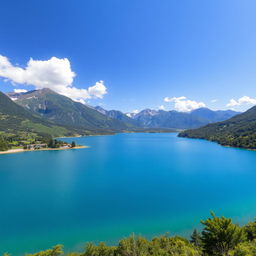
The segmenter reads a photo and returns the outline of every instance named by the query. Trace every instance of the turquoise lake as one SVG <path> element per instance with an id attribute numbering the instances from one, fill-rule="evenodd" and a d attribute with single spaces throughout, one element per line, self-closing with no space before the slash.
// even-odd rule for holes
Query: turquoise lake
<path id="1" fill-rule="evenodd" d="M 66 251 L 78 250 L 84 247 L 86 241 L 105 241 L 109 244 L 114 244 L 120 239 L 133 233 L 143 235 L 150 238 L 155 235 L 167 233 L 188 236 L 194 228 L 200 228 L 200 220 L 210 216 L 210 211 L 214 211 L 218 215 L 222 215 L 233 218 L 236 223 L 242 224 L 256 216 L 256 152 L 224 147 L 207 141 L 182 138 L 178 138 L 176 134 L 152 134 L 135 133 L 110 136 L 83 137 L 74 139 L 70 138 L 64 140 L 69 141 L 75 140 L 79 144 L 86 145 L 90 148 L 61 151 L 41 151 L 4 155 L 0 155 L 0 253 L 9 252 L 15 255 L 45 249 L 59 243 L 64 244 Z"/>

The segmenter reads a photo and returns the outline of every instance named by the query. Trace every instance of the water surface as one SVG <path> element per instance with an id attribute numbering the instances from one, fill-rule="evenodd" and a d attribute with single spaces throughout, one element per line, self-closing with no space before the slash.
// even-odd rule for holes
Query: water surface
<path id="1" fill-rule="evenodd" d="M 85 149 L 61 151 L 43 151 L 4 155 L 0 155 L 0 253 L 7 251 L 15 255 L 45 249 L 59 243 L 64 244 L 67 251 L 81 249 L 86 241 L 105 241 L 111 244 L 132 233 L 140 234 L 149 237 L 168 232 L 188 236 L 193 228 L 200 228 L 200 220 L 208 217 L 212 209 L 216 214 L 234 218 L 235 222 L 242 224 L 256 216 L 256 188 L 255 184 L 256 176 L 256 152 L 224 147 L 207 141 L 179 138 L 174 134 L 119 134 L 114 136 L 105 136 L 85 137 L 65 140 L 91 146 Z"/>

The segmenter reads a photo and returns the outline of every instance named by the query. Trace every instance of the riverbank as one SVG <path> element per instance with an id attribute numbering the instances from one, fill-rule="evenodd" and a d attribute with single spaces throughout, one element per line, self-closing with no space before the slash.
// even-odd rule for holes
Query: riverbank
<path id="1" fill-rule="evenodd" d="M 12 149 L 5 151 L 0 151 L 0 154 L 11 154 L 27 152 L 42 151 L 51 151 L 66 150 L 77 149 L 88 148 L 88 146 L 77 146 L 72 148 L 68 147 L 53 148 L 49 148 L 33 149 L 34 150 L 26 149 L 21 149 L 23 148 L 17 149 Z"/>

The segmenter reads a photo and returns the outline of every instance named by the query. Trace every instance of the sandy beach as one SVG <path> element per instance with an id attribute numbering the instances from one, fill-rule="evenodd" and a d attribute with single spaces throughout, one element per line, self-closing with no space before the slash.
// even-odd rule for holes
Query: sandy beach
<path id="1" fill-rule="evenodd" d="M 84 148 L 88 148 L 88 146 L 75 146 L 77 147 L 69 148 L 65 147 L 57 148 L 45 148 L 34 150 L 27 150 L 20 148 L 22 149 L 12 149 L 5 151 L 0 151 L 0 154 L 11 154 L 27 152 L 40 151 L 50 151 L 65 150 L 80 149 Z"/>

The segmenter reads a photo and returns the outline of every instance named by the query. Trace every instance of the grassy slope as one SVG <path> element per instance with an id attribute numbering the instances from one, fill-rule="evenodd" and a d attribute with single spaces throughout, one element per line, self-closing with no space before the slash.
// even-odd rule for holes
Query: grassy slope
<path id="1" fill-rule="evenodd" d="M 38 117 L 34 116 L 29 112 L 20 106 L 15 103 L 4 94 L 0 92 L 0 132 L 4 133 L 7 135 L 13 135 L 30 133 L 40 135 L 56 136 L 60 136 L 65 135 L 69 133 L 67 129 L 56 126 L 46 121 L 42 120 Z"/>

